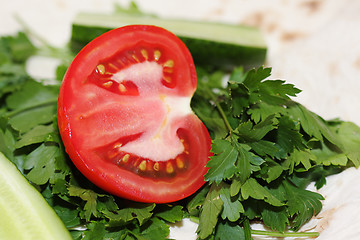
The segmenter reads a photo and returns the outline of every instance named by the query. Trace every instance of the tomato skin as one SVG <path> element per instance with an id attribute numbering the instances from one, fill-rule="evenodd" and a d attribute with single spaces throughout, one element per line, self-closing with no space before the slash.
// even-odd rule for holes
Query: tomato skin
<path id="1" fill-rule="evenodd" d="M 196 89 L 196 73 L 191 54 L 183 43 L 176 36 L 164 29 L 154 26 L 132 25 L 109 31 L 92 41 L 79 52 L 65 74 L 58 98 L 58 125 L 66 150 L 76 167 L 94 184 L 114 195 L 136 201 L 163 203 L 178 201 L 194 193 L 205 183 L 203 175 L 208 171 L 205 166 L 210 156 L 211 140 L 206 128 L 196 115 L 186 108 Z M 169 158 L 164 157 L 162 153 L 156 153 L 153 147 L 147 146 L 159 135 L 149 135 L 153 131 L 161 136 L 160 145 L 168 144 L 184 150 L 178 154 L 169 153 Z M 117 146 L 121 149 L 149 148 L 150 155 L 117 151 Z M 150 69 L 145 75 L 141 69 Z M 180 107 L 171 105 L 183 102 Z M 158 82 L 156 76 L 160 76 L 158 71 L 162 71 Z M 145 139 L 137 143 L 137 138 Z M 165 152 L 172 147 L 164 147 Z M 128 76 L 122 80 L 122 76 Z M 135 80 L 140 73 L 139 79 Z M 134 141 L 134 146 L 130 148 Z"/>

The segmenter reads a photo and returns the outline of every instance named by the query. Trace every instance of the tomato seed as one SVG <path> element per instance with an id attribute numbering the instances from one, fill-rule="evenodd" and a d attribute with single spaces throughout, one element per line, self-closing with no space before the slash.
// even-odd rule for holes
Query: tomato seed
<path id="1" fill-rule="evenodd" d="M 165 76 L 163 76 L 163 80 L 168 83 L 171 83 L 171 79 L 172 81 L 171 77 Z"/>
<path id="2" fill-rule="evenodd" d="M 163 65 L 165 67 L 167 67 L 172 68 L 174 65 L 174 61 L 170 59 L 171 60 L 167 60 Z"/>
<path id="3" fill-rule="evenodd" d="M 126 163 L 127 163 L 130 157 L 130 154 L 125 154 L 122 159 L 123 162 Z"/>
<path id="4" fill-rule="evenodd" d="M 140 63 L 141 62 L 134 53 L 132 56 L 132 57 L 136 62 Z"/>
<path id="5" fill-rule="evenodd" d="M 102 85 L 107 88 L 110 88 L 112 86 L 113 82 L 112 81 L 108 81 L 102 84 Z"/>
<path id="6" fill-rule="evenodd" d="M 180 169 L 184 168 L 184 164 L 183 160 L 179 157 L 177 157 L 176 160 L 176 164 L 179 169 Z"/>
<path id="7" fill-rule="evenodd" d="M 122 91 L 122 93 L 126 92 L 127 89 L 126 88 L 124 84 L 120 83 L 119 83 L 118 87 L 121 93 Z"/>
<path id="8" fill-rule="evenodd" d="M 161 52 L 159 50 L 155 50 L 154 53 L 154 57 L 155 61 L 158 61 L 159 60 L 161 56 Z"/>
<path id="9" fill-rule="evenodd" d="M 122 143 L 116 143 L 113 147 L 114 149 L 122 147 Z"/>
<path id="10" fill-rule="evenodd" d="M 101 64 L 100 64 L 98 65 L 97 66 L 97 71 L 101 74 L 105 74 L 105 66 Z"/>
<path id="11" fill-rule="evenodd" d="M 141 49 L 140 51 L 145 60 L 148 60 L 148 53 L 145 49 Z"/>
<path id="12" fill-rule="evenodd" d="M 174 170 L 173 166 L 171 162 L 167 162 L 166 167 L 166 171 L 169 175 L 170 174 L 174 172 Z"/>
<path id="13" fill-rule="evenodd" d="M 159 171 L 160 167 L 158 162 L 157 162 L 153 165 L 153 169 L 156 171 Z"/>
<path id="14" fill-rule="evenodd" d="M 140 169 L 138 170 L 145 171 L 147 167 L 147 164 L 145 160 L 143 160 L 139 165 L 138 167 Z"/>

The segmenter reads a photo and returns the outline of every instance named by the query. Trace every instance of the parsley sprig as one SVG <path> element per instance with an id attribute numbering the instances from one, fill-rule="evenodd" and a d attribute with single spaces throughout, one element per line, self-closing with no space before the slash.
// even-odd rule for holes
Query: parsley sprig
<path id="1" fill-rule="evenodd" d="M 343 128 L 348 133 L 352 132 L 350 138 L 354 140 L 359 136 L 360 128 L 350 123 L 339 121 L 326 121 L 292 99 L 301 91 L 282 80 L 269 80 L 271 69 L 262 67 L 245 72 L 242 68 L 234 69 L 224 86 L 224 74 L 217 72 L 210 75 L 199 70 L 199 90 L 193 100 L 192 107 L 207 126 L 213 137 L 212 151 L 213 155 L 207 165 L 209 169 L 205 177 L 210 187 L 207 194 L 202 194 L 203 204 L 195 205 L 199 210 L 195 214 L 199 219 L 198 235 L 202 239 L 212 238 L 224 240 L 222 228 L 241 235 L 241 239 L 251 239 L 251 233 L 271 236 L 301 236 L 316 237 L 319 233 L 295 233 L 300 227 L 321 210 L 323 197 L 319 194 L 305 189 L 311 181 L 315 181 L 318 189 L 326 183 L 325 177 L 350 166 L 359 166 L 359 150 L 344 143 Z M 261 221 L 274 232 L 250 230 L 249 221 Z M 188 208 L 194 208 L 191 201 Z"/>
<path id="2" fill-rule="evenodd" d="M 306 186 L 314 180 L 318 189 L 326 183 L 326 176 L 352 166 L 358 167 L 360 163 L 360 128 L 354 124 L 338 120 L 326 121 L 292 99 L 301 91 L 283 80 L 268 80 L 272 69 L 262 67 L 245 72 L 242 68 L 235 69 L 230 75 L 221 71 L 212 73 L 198 69 L 198 89 L 192 101 L 193 109 L 206 125 L 212 137 L 212 156 L 208 164 L 209 170 L 205 176 L 207 184 L 191 197 L 175 204 L 145 204 L 128 201 L 110 195 L 99 189 L 81 175 L 66 154 L 56 124 L 56 101 L 62 76 L 67 65 L 60 66 L 56 80 L 50 85 L 28 75 L 25 68 L 27 59 L 40 51 L 31 42 L 26 34 L 20 32 L 17 36 L 0 37 L 0 149 L 41 193 L 63 221 L 75 239 L 166 239 L 169 234 L 169 224 L 180 221 L 186 217 L 199 223 L 197 232 L 200 239 L 251 239 L 251 235 L 315 237 L 319 233 L 309 232 L 297 232 L 304 223 L 321 210 L 323 197 L 317 193 L 306 190 Z M 252 221 L 262 221 L 271 231 L 251 230 Z"/>

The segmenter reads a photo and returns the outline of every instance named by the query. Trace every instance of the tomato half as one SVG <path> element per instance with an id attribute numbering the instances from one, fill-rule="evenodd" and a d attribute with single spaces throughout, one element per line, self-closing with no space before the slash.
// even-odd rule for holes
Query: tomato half
<path id="1" fill-rule="evenodd" d="M 184 44 L 173 34 L 162 28 L 144 25 L 131 25 L 112 30 L 95 39 L 82 49 L 72 62 L 65 75 L 60 91 L 58 102 L 58 120 L 60 132 L 67 152 L 76 166 L 88 179 L 101 188 L 115 195 L 136 201 L 161 203 L 177 201 L 191 195 L 204 184 L 204 175 L 207 170 L 205 166 L 209 158 L 211 141 L 207 129 L 190 108 L 190 100 L 196 89 L 197 80 L 194 64 L 190 53 Z"/>

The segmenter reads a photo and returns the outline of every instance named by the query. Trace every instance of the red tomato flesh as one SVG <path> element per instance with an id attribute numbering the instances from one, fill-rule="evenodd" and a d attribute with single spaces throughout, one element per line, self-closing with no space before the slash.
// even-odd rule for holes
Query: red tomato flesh
<path id="1" fill-rule="evenodd" d="M 205 166 L 209 158 L 211 142 L 207 129 L 190 108 L 190 101 L 196 89 L 197 78 L 193 61 L 190 53 L 184 44 L 175 35 L 164 29 L 155 26 L 139 25 L 130 25 L 110 31 L 93 40 L 79 52 L 66 72 L 60 91 L 58 103 L 58 120 L 60 132 L 67 152 L 76 166 L 88 179 L 101 188 L 117 196 L 137 201 L 162 203 L 178 201 L 192 194 L 204 184 L 204 175 L 207 170 Z"/>

